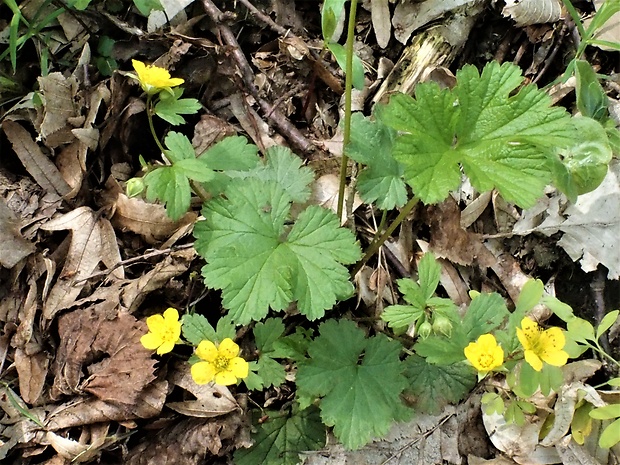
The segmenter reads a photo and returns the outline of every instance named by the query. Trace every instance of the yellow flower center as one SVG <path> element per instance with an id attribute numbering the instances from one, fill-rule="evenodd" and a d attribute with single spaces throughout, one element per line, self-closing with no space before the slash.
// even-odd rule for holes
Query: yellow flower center
<path id="1" fill-rule="evenodd" d="M 478 358 L 478 362 L 479 366 L 486 368 L 493 366 L 493 364 L 494 360 L 492 355 L 484 353 L 485 354 L 481 354 Z"/>
<path id="2" fill-rule="evenodd" d="M 218 355 L 212 363 L 218 371 L 223 371 L 228 369 L 229 361 L 227 357 L 222 355 Z"/>

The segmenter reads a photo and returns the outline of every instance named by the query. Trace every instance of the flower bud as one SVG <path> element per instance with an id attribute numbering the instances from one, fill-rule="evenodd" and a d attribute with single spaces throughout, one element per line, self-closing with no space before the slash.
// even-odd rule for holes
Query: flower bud
<path id="1" fill-rule="evenodd" d="M 144 183 L 143 178 L 130 178 L 126 184 L 126 188 L 127 196 L 131 198 L 136 196 L 140 194 L 145 188 L 145 184 Z"/>
<path id="2" fill-rule="evenodd" d="M 440 314 L 436 314 L 433 319 L 432 330 L 437 334 L 442 334 L 447 337 L 451 337 L 452 328 L 452 324 L 448 318 Z"/>
<path id="3" fill-rule="evenodd" d="M 427 321 L 424 321 L 420 326 L 418 331 L 421 338 L 424 339 L 431 335 L 433 329 L 431 324 Z"/>

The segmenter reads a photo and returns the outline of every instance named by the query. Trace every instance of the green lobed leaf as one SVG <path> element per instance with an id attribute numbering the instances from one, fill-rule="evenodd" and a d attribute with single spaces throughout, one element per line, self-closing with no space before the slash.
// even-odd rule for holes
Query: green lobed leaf
<path id="1" fill-rule="evenodd" d="M 597 75 L 590 63 L 584 60 L 575 60 L 575 66 L 576 86 L 575 90 L 577 107 L 582 115 L 601 121 L 608 116 L 608 98 L 603 88 L 600 83 Z"/>
<path id="2" fill-rule="evenodd" d="M 325 428 L 321 422 L 318 411 L 314 406 L 304 410 L 291 412 L 291 414 L 271 411 L 264 411 L 268 419 L 258 425 L 258 431 L 253 438 L 254 443 L 250 449 L 237 449 L 234 454 L 234 464 L 239 465 L 296 465 L 301 463 L 300 452 L 319 449 L 325 445 L 326 437 Z"/>
<path id="3" fill-rule="evenodd" d="M 269 318 L 264 322 L 260 322 L 255 325 L 253 332 L 258 350 L 262 353 L 268 353 L 272 352 L 274 343 L 283 335 L 285 328 L 281 318 Z"/>
<path id="4" fill-rule="evenodd" d="M 272 146 L 265 152 L 266 163 L 259 165 L 253 170 L 248 172 L 247 176 L 266 181 L 276 181 L 290 196 L 292 201 L 300 203 L 306 202 L 310 196 L 311 192 L 311 184 L 314 179 L 313 171 L 308 167 L 302 166 L 302 160 L 286 147 L 280 146 Z"/>
<path id="5" fill-rule="evenodd" d="M 464 350 L 469 341 L 459 326 L 454 327 L 450 338 L 440 335 L 434 334 L 426 338 L 417 341 L 414 347 L 416 354 L 425 358 L 428 363 L 446 366 L 461 362 L 465 359 Z"/>
<path id="6" fill-rule="evenodd" d="M 435 259 L 434 255 L 430 252 L 426 252 L 420 261 L 418 266 L 419 284 L 424 296 L 425 300 L 430 299 L 434 294 L 438 284 L 439 284 L 441 273 L 441 265 Z"/>
<path id="7" fill-rule="evenodd" d="M 446 404 L 458 402 L 464 398 L 476 384 L 476 374 L 464 363 L 455 363 L 447 366 L 431 364 L 421 357 L 415 355 L 408 357 L 405 361 L 406 368 L 405 375 L 409 382 L 408 390 L 416 397 L 415 406 L 416 411 L 423 413 L 438 414 Z"/>
<path id="8" fill-rule="evenodd" d="M 310 358 L 300 363 L 296 379 L 298 388 L 303 394 L 322 398 L 320 403 L 321 417 L 326 425 L 334 427 L 334 434 L 348 449 L 356 449 L 366 444 L 374 437 L 381 437 L 387 433 L 394 420 L 404 419 L 407 411 L 399 396 L 406 385 L 406 380 L 402 374 L 403 366 L 398 357 L 403 346 L 382 335 L 366 338 L 363 331 L 352 322 L 347 320 L 329 320 L 320 326 L 320 334 L 310 345 L 308 351 Z"/>
<path id="9" fill-rule="evenodd" d="M 569 146 L 576 138 L 570 116 L 563 108 L 552 108 L 548 95 L 533 86 L 526 86 L 513 93 L 523 80 L 519 68 L 509 63 L 499 64 L 492 62 L 487 65 L 481 75 L 474 66 L 466 66 L 457 73 L 457 84 L 453 90 L 441 90 L 434 82 L 417 85 L 414 98 L 403 95 L 393 96 L 388 105 L 378 108 L 378 117 L 386 124 L 406 134 L 399 135 L 395 143 L 394 157 L 405 165 L 405 179 L 424 203 L 433 203 L 441 201 L 460 184 L 460 163 L 476 189 L 481 192 L 496 188 L 506 200 L 523 207 L 531 206 L 542 193 L 544 187 L 551 179 L 551 159 L 556 156 L 556 148 Z"/>
<path id="10" fill-rule="evenodd" d="M 165 206 L 166 212 L 171 219 L 176 221 L 186 213 L 190 205 L 191 195 L 191 191 L 188 179 L 179 168 L 172 166 L 166 166 L 164 167 L 158 167 L 144 176 L 144 183 L 146 187 L 146 198 L 150 201 L 160 200 Z"/>
<path id="11" fill-rule="evenodd" d="M 309 345 L 311 341 L 312 331 L 308 329 L 297 327 L 295 333 L 282 337 L 273 343 L 273 351 L 271 355 L 275 358 L 287 358 L 298 362 L 304 359 Z"/>
<path id="12" fill-rule="evenodd" d="M 406 328 L 410 325 L 418 320 L 424 314 L 424 309 L 408 305 L 393 305 L 386 307 L 381 315 L 381 319 L 386 322 L 392 328 Z"/>
<path id="13" fill-rule="evenodd" d="M 198 100 L 193 98 L 180 98 L 183 93 L 183 88 L 179 87 L 177 88 L 171 89 L 171 92 L 163 92 L 159 94 L 159 100 L 155 106 L 155 114 L 169 123 L 173 125 L 185 124 L 185 119 L 180 115 L 187 114 L 195 114 L 203 107 Z"/>
<path id="14" fill-rule="evenodd" d="M 203 340 L 208 340 L 214 342 L 218 341 L 215 330 L 213 327 L 203 315 L 197 314 L 187 314 L 182 317 L 182 329 L 183 337 L 194 346 L 196 346 Z"/>
<path id="15" fill-rule="evenodd" d="M 223 305 L 230 310 L 231 317 L 239 324 L 246 324 L 253 320 L 259 320 L 267 315 L 270 307 L 277 311 L 285 309 L 293 300 L 297 300 L 299 311 L 311 320 L 319 318 L 340 299 L 348 298 L 354 291 L 347 270 L 343 265 L 355 262 L 362 254 L 351 231 L 339 227 L 338 219 L 332 212 L 317 206 L 311 206 L 301 213 L 291 228 L 284 224 L 289 220 L 291 197 L 279 184 L 255 179 L 236 179 L 227 187 L 226 198 L 218 198 L 206 203 L 203 209 L 205 220 L 197 223 L 195 230 L 196 250 L 207 262 L 202 271 L 207 285 L 223 291 Z"/>
<path id="16" fill-rule="evenodd" d="M 484 293 L 475 297 L 471 302 L 463 319 L 461 327 L 467 338 L 467 343 L 474 341 L 481 335 L 492 331 L 500 326 L 500 325 L 509 314 L 504 301 L 498 293 Z"/>
<path id="17" fill-rule="evenodd" d="M 200 155 L 198 159 L 203 159 L 207 165 L 213 170 L 226 171 L 246 171 L 256 167 L 259 163 L 260 159 L 257 155 L 257 148 L 254 144 L 249 144 L 245 137 L 237 136 L 229 136 L 216 143 Z"/>
<path id="18" fill-rule="evenodd" d="M 283 366 L 278 362 L 269 356 L 267 355 L 261 355 L 257 361 L 258 375 L 262 378 L 263 389 L 272 386 L 276 387 L 281 385 L 285 380 L 286 374 Z"/>
<path id="19" fill-rule="evenodd" d="M 359 163 L 366 165 L 358 177 L 357 187 L 361 197 L 367 203 L 375 203 L 379 209 L 392 209 L 396 207 L 401 207 L 407 202 L 407 193 L 405 184 L 402 179 L 403 167 L 393 158 L 392 151 L 395 132 L 378 121 L 373 121 L 357 112 L 352 114 L 351 125 L 351 141 L 345 148 L 346 155 Z"/>
<path id="20" fill-rule="evenodd" d="M 195 152 L 190 140 L 184 134 L 172 131 L 165 136 L 164 143 L 167 149 L 165 153 L 169 160 L 173 163 L 183 159 L 195 159 L 196 157 Z"/>

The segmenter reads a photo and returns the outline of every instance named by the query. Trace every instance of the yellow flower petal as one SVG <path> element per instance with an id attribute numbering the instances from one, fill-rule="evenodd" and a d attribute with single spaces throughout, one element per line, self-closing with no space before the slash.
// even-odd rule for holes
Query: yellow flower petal
<path id="1" fill-rule="evenodd" d="M 226 386 L 234 384 L 237 382 L 237 378 L 231 371 L 227 370 L 219 372 L 215 376 L 215 383 L 219 385 L 223 385 Z"/>
<path id="2" fill-rule="evenodd" d="M 542 360 L 547 363 L 554 366 L 562 366 L 566 364 L 568 360 L 568 354 L 562 350 L 557 351 L 549 352 L 543 352 L 541 355 Z"/>
<path id="3" fill-rule="evenodd" d="M 179 318 L 179 314 L 177 310 L 171 307 L 164 311 L 163 316 L 164 320 L 168 322 L 178 322 Z"/>
<path id="4" fill-rule="evenodd" d="M 226 338 L 220 343 L 219 348 L 219 353 L 229 359 L 236 358 L 239 353 L 239 346 L 235 343 L 230 338 Z"/>
<path id="5" fill-rule="evenodd" d="M 552 327 L 544 331 L 540 336 L 540 345 L 548 349 L 556 350 L 560 350 L 564 348 L 565 342 L 565 338 L 564 334 L 561 329 L 556 327 Z"/>
<path id="6" fill-rule="evenodd" d="M 162 332 L 165 328 L 165 321 L 162 315 L 157 314 L 150 316 L 146 319 L 146 323 L 149 330 L 154 333 L 158 333 Z"/>
<path id="7" fill-rule="evenodd" d="M 165 354 L 171 352 L 174 348 L 176 341 L 164 341 L 159 347 L 157 350 L 157 354 L 160 355 Z"/>
<path id="8" fill-rule="evenodd" d="M 541 371 L 542 370 L 543 364 L 541 360 L 537 354 L 534 351 L 530 350 L 525 350 L 524 355 L 526 362 L 531 365 L 533 369 L 537 371 Z"/>
<path id="9" fill-rule="evenodd" d="M 191 366 L 191 375 L 194 381 L 198 384 L 205 384 L 211 382 L 214 378 L 216 373 L 214 368 L 212 364 L 208 362 L 197 362 Z"/>
<path id="10" fill-rule="evenodd" d="M 476 342 L 472 342 L 464 349 L 464 353 L 468 361 L 481 373 L 486 373 L 499 367 L 503 364 L 504 354 L 504 350 L 498 345 L 494 336 L 490 334 L 484 334 L 479 337 Z"/>
<path id="11" fill-rule="evenodd" d="M 213 342 L 204 340 L 199 343 L 199 344 L 195 352 L 198 357 L 208 362 L 214 362 L 218 356 L 218 350 Z"/>
<path id="12" fill-rule="evenodd" d="M 240 378 L 246 378 L 249 373 L 249 365 L 247 361 L 240 357 L 236 357 L 229 361 L 229 369 L 235 377 Z"/>
<path id="13" fill-rule="evenodd" d="M 154 350 L 158 348 L 163 342 L 160 336 L 156 334 L 149 332 L 141 337 L 140 340 L 141 344 L 148 350 Z"/>

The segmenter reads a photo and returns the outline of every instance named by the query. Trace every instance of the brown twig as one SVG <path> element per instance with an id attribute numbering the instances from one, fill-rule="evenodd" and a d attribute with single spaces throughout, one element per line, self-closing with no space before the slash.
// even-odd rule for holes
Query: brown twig
<path id="1" fill-rule="evenodd" d="M 211 0 L 202 0 L 205 11 L 214 22 L 216 26 L 217 32 L 225 44 L 231 48 L 233 57 L 239 69 L 244 84 L 249 92 L 259 104 L 260 108 L 264 115 L 269 115 L 268 118 L 283 134 L 291 143 L 296 148 L 305 153 L 310 153 L 316 150 L 314 146 L 279 110 L 259 96 L 259 92 L 254 83 L 254 73 L 250 65 L 240 47 L 233 32 L 222 20 L 227 17 Z"/>

